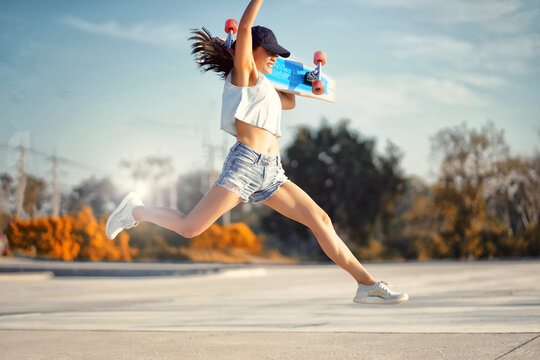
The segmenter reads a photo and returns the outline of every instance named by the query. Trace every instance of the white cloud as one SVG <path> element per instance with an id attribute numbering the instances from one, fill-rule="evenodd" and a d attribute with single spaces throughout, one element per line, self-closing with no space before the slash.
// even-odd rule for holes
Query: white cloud
<path id="1" fill-rule="evenodd" d="M 506 37 L 493 41 L 486 42 L 482 47 L 483 52 L 486 55 L 493 57 L 504 58 L 531 59 L 540 56 L 540 34 L 531 34 L 529 35 L 525 34 L 518 36 L 512 36 Z"/>
<path id="2" fill-rule="evenodd" d="M 517 10 L 500 17 L 492 19 L 481 24 L 484 29 L 495 34 L 511 34 L 533 32 L 536 25 L 540 20 L 540 8 L 521 7 Z"/>
<path id="3" fill-rule="evenodd" d="M 339 103 L 361 117 L 374 120 L 378 119 L 415 114 L 420 114 L 427 108 L 440 108 L 440 112 L 457 106 L 461 108 L 480 107 L 490 106 L 490 100 L 474 91 L 460 81 L 448 78 L 440 78 L 407 74 L 399 74 L 382 77 L 366 74 L 352 74 L 344 78 L 336 79 Z M 476 78 L 470 75 L 471 81 L 486 82 L 482 77 Z"/>
<path id="4" fill-rule="evenodd" d="M 391 53 L 398 58 L 408 58 L 415 57 L 443 59 L 454 62 L 458 58 L 460 63 L 464 57 L 470 55 L 473 51 L 473 45 L 467 42 L 460 41 L 447 37 L 436 35 L 425 35 L 423 36 L 397 33 L 385 33 L 381 35 L 381 40 L 385 43 L 391 45 Z"/>
<path id="5" fill-rule="evenodd" d="M 389 79 L 383 80 L 370 75 L 362 74 L 352 74 L 343 79 L 336 79 L 338 100 L 341 106 L 349 107 L 355 109 L 350 113 L 355 113 L 359 115 L 363 118 L 374 119 L 389 117 L 412 113 L 416 111 L 419 105 L 417 99 L 413 99 L 402 91 L 396 83 Z"/>
<path id="6" fill-rule="evenodd" d="M 387 9 L 397 9 L 414 10 L 409 16 L 420 19 L 438 26 L 443 25 L 448 26 L 460 26 L 464 24 L 472 25 L 477 27 L 476 33 L 487 32 L 491 34 L 533 34 L 538 32 L 537 24 L 540 23 L 540 6 L 536 0 L 418 0 L 345 0 L 365 6 Z M 458 27 L 453 28 L 459 31 Z"/>
<path id="7" fill-rule="evenodd" d="M 468 107 L 475 107 L 488 105 L 489 101 L 469 88 L 451 79 L 420 76 L 405 76 L 400 79 L 404 85 L 403 89 L 411 94 L 421 99 L 424 99 L 426 103 Z"/>
<path id="8" fill-rule="evenodd" d="M 489 70 L 505 72 L 516 74 L 524 74 L 539 70 L 538 63 L 540 56 L 540 34 L 524 34 L 522 35 L 515 35 L 487 42 L 481 46 L 478 56 L 477 66 L 484 66 Z"/>
<path id="9" fill-rule="evenodd" d="M 128 26 L 119 24 L 115 21 L 109 21 L 101 23 L 94 23 L 78 18 L 71 16 L 67 16 L 61 20 L 62 23 L 82 31 L 95 34 L 133 41 L 163 47 L 181 48 L 185 46 L 188 35 L 187 30 L 182 27 L 175 24 L 161 24 L 161 25 L 146 23 L 133 24 Z"/>
<path id="10" fill-rule="evenodd" d="M 447 72 L 446 76 L 450 78 L 468 85 L 470 85 L 481 88 L 490 89 L 496 89 L 501 87 L 507 83 L 505 80 L 500 77 L 496 76 L 473 73 Z"/>
<path id="11" fill-rule="evenodd" d="M 512 12 L 518 9 L 518 0 L 441 0 L 437 1 L 433 0 L 350 0 L 356 3 L 373 7 L 394 8 L 416 9 L 420 10 L 426 14 L 428 18 L 435 22 L 458 23 L 472 23 L 488 21 Z"/>
<path id="12" fill-rule="evenodd" d="M 490 71 L 514 74 L 524 74 L 538 69 L 536 58 L 540 57 L 540 34 L 529 34 L 513 35 L 491 38 L 477 44 L 470 42 L 456 40 L 449 37 L 437 35 L 415 35 L 395 33 L 383 33 L 380 40 L 390 46 L 390 53 L 400 60 L 407 59 L 412 59 L 435 66 L 440 67 L 439 62 L 449 64 L 459 70 Z"/>

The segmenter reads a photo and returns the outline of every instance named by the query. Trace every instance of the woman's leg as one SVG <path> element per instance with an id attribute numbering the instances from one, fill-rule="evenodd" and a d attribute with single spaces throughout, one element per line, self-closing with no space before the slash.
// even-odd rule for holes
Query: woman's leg
<path id="1" fill-rule="evenodd" d="M 209 191 L 187 215 L 175 209 L 158 207 L 151 207 L 141 206 L 133 208 L 133 215 L 136 220 L 141 221 L 147 221 L 176 232 L 182 236 L 187 238 L 191 238 L 200 234 L 212 224 L 223 214 L 238 205 L 243 200 L 237 194 L 222 187 L 214 184 Z"/>
<path id="2" fill-rule="evenodd" d="M 290 181 L 282 184 L 278 190 L 267 200 L 262 202 L 282 214 L 309 227 L 316 237 L 321 247 L 328 257 L 341 267 L 352 275 L 358 283 L 368 285 L 374 284 L 376 281 L 359 262 L 339 237 L 336 233 L 329 217 L 302 189 Z"/>

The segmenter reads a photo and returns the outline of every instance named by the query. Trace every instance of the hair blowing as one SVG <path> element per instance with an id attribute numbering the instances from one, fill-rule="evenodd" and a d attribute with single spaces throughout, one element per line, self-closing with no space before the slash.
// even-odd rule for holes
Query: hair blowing
<path id="1" fill-rule="evenodd" d="M 199 29 L 195 29 L 191 31 L 193 35 L 188 39 L 193 41 L 191 54 L 195 55 L 195 60 L 202 72 L 212 70 L 219 74 L 222 79 L 225 79 L 234 66 L 234 58 L 225 46 L 220 39 L 209 36 L 205 31 Z"/>
<path id="2" fill-rule="evenodd" d="M 195 60 L 203 72 L 204 71 L 214 71 L 219 74 L 222 79 L 225 79 L 234 66 L 234 57 L 220 39 L 213 37 L 206 31 L 199 29 L 194 29 L 190 32 L 194 35 L 188 39 L 193 41 L 191 54 L 195 55 Z M 259 45 L 253 44 L 252 49 L 255 50 Z M 232 49 L 234 49 L 236 44 L 235 40 L 232 45 Z"/>

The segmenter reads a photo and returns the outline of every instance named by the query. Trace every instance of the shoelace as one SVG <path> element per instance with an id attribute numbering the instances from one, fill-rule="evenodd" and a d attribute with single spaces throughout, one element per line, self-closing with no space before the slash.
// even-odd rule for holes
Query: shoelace
<path id="1" fill-rule="evenodd" d="M 390 287 L 390 283 L 384 281 L 380 281 L 381 284 L 380 289 L 384 291 L 386 294 L 390 295 L 391 293 Z"/>

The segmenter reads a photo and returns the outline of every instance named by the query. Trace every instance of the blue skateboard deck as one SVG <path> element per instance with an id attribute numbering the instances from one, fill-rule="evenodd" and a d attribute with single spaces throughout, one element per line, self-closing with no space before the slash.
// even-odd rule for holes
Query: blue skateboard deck
<path id="1" fill-rule="evenodd" d="M 275 64 L 274 64 L 272 73 L 265 75 L 277 89 L 297 95 L 323 100 L 335 103 L 335 81 L 323 72 L 321 72 L 321 79 L 325 84 L 325 93 L 320 95 L 313 94 L 312 89 L 312 85 L 304 82 L 304 78 L 306 73 L 313 71 L 315 67 L 302 62 L 290 57 L 286 58 L 278 57 Z"/>

